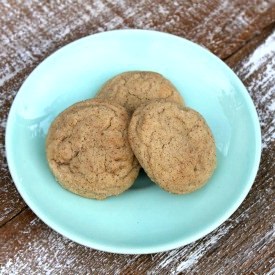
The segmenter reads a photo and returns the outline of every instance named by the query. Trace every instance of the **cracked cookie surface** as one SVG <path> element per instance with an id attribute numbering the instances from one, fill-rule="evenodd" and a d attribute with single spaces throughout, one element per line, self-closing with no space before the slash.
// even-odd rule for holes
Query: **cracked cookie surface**
<path id="1" fill-rule="evenodd" d="M 81 196 L 90 198 L 103 199 L 109 196 L 120 194 L 132 185 L 138 174 L 140 166 L 132 151 L 128 141 L 128 132 L 129 116 L 126 110 L 122 107 L 116 104 L 107 103 L 100 100 L 92 99 L 77 103 L 68 108 L 56 117 L 49 130 L 46 142 L 46 152 L 49 165 L 58 182 L 66 189 Z"/>
<path id="2" fill-rule="evenodd" d="M 130 71 L 118 75 L 112 78 L 105 83 L 96 96 L 98 98 L 106 99 L 119 104 L 123 106 L 131 113 L 135 112 L 134 111 L 140 104 L 145 103 L 153 99 L 163 99 L 177 103 L 184 106 L 183 100 L 181 96 L 177 90 L 171 82 L 158 73 L 146 71 Z"/>
<path id="3" fill-rule="evenodd" d="M 211 176 L 216 166 L 216 150 L 213 136 L 203 117 L 197 112 L 189 108 L 182 107 L 174 103 L 161 101 L 155 101 L 146 105 L 140 106 L 134 113 L 130 122 L 128 136 L 129 134 L 129 141 L 134 152 L 141 165 L 152 180 L 165 190 L 172 193 L 180 194 L 189 193 L 202 187 Z"/>

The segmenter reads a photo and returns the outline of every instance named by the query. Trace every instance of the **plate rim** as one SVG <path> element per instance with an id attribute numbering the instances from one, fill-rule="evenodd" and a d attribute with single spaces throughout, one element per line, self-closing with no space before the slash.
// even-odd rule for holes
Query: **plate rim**
<path id="1" fill-rule="evenodd" d="M 196 241 L 204 237 L 216 229 L 226 221 L 239 207 L 245 199 L 255 180 L 260 163 L 261 153 L 261 131 L 259 119 L 257 113 L 256 108 L 245 86 L 239 78 L 228 65 L 206 48 L 185 38 L 174 35 L 169 33 L 152 30 L 134 29 L 121 29 L 119 30 L 114 30 L 92 34 L 68 43 L 52 53 L 39 63 L 27 77 L 21 85 L 15 97 L 14 98 L 8 114 L 5 137 L 5 148 L 8 167 L 12 178 L 17 190 L 25 202 L 29 207 L 38 217 L 40 219 L 52 229 L 67 238 L 84 246 L 103 251 L 112 253 L 125 254 L 146 254 L 163 252 L 181 247 Z M 82 237 L 64 228 L 46 215 L 45 212 L 41 211 L 27 194 L 22 186 L 22 184 L 12 159 L 11 153 L 12 142 L 11 144 L 12 128 L 11 121 L 14 107 L 14 103 L 28 78 L 45 62 L 54 55 L 67 47 L 71 47 L 84 40 L 96 36 L 114 35 L 122 32 L 131 35 L 134 33 L 147 33 L 159 36 L 171 37 L 174 39 L 184 40 L 190 43 L 211 55 L 226 68 L 226 72 L 231 74 L 237 87 L 243 94 L 248 107 L 249 113 L 252 119 L 255 142 L 255 153 L 251 171 L 246 182 L 247 182 L 240 195 L 221 217 L 202 230 L 188 238 L 173 241 L 168 243 L 160 244 L 148 247 L 133 247 L 121 246 L 117 247 L 90 240 Z"/>

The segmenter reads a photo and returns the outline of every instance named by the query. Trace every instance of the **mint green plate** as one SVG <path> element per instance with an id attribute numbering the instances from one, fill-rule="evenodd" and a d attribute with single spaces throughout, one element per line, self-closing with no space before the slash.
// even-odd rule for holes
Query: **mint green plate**
<path id="1" fill-rule="evenodd" d="M 251 99 L 241 81 L 222 61 L 205 49 L 187 40 L 171 35 L 159 32 L 139 30 L 122 30 L 102 33 L 85 37 L 62 48 L 43 61 L 31 74 L 23 84 L 14 101 L 9 114 L 6 135 L 6 148 L 9 167 L 14 181 L 18 190 L 28 205 L 45 223 L 58 232 L 76 242 L 100 250 L 118 253 L 150 253 L 164 251 L 182 246 L 201 238 L 222 224 L 239 206 L 252 186 L 259 164 L 261 148 L 261 138 L 258 117 Z M 65 190 L 56 182 L 48 167 L 45 155 L 45 137 L 52 120 L 68 106 L 78 101 L 92 97 L 105 81 L 116 74 L 130 70 L 149 70 L 159 72 L 171 80 L 182 94 L 187 105 L 197 110 L 204 116 L 213 132 L 217 149 L 218 166 L 213 176 L 204 188 L 189 195 L 173 195 L 165 192 L 150 181 L 143 172 L 132 188 L 119 196 L 100 201 L 80 197 Z"/>

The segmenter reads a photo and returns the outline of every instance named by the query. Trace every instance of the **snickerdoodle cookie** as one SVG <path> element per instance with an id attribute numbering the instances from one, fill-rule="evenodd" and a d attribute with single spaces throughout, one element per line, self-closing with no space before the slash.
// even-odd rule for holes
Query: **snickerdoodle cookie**
<path id="1" fill-rule="evenodd" d="M 120 74 L 112 78 L 106 82 L 98 93 L 96 97 L 98 98 L 110 100 L 111 102 L 115 102 L 123 106 L 131 113 L 141 104 L 149 101 L 153 99 L 166 99 L 164 100 L 175 102 L 183 106 L 183 100 L 181 96 L 177 90 L 171 82 L 158 73 L 147 71 L 128 71 Z"/>
<path id="2" fill-rule="evenodd" d="M 145 105 L 140 106 L 134 113 L 130 122 L 128 134 L 129 136 L 129 141 L 134 152 L 141 165 L 152 180 L 165 190 L 172 193 L 181 194 L 188 193 L 196 190 L 203 186 L 211 176 L 216 166 L 216 153 L 214 140 L 210 130 L 202 116 L 197 112 L 189 108 L 182 107 L 178 104 L 157 100 Z"/>
<path id="3" fill-rule="evenodd" d="M 127 111 L 121 105 L 107 103 L 100 100 L 91 99 L 77 103 L 68 108 L 59 115 L 52 124 L 49 130 L 46 142 L 46 152 L 49 165 L 58 182 L 65 188 L 72 192 L 84 197 L 99 199 L 103 199 L 109 196 L 120 194 L 132 185 L 138 174 L 140 167 L 137 160 L 134 155 L 128 142 L 128 132 L 129 116 Z"/>

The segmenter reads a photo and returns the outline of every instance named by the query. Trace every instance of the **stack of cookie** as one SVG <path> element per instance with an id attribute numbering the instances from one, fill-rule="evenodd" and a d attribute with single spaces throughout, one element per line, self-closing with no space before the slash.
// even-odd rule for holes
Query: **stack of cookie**
<path id="1" fill-rule="evenodd" d="M 133 184 L 139 172 L 140 165 L 152 180 L 166 191 L 177 194 L 182 194 L 194 191 L 203 186 L 211 176 L 216 166 L 216 151 L 213 137 L 210 130 L 202 116 L 197 112 L 184 106 L 183 100 L 173 84 L 157 72 L 128 72 L 118 75 L 107 82 L 98 93 L 95 99 L 86 100 L 75 104 L 63 111 L 54 121 L 49 130 L 46 143 L 47 158 L 50 167 L 58 182 L 66 189 L 81 196 L 90 198 L 101 199 L 124 192 Z"/>

